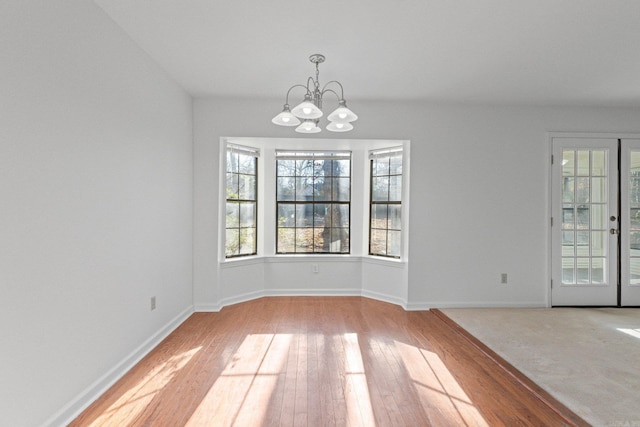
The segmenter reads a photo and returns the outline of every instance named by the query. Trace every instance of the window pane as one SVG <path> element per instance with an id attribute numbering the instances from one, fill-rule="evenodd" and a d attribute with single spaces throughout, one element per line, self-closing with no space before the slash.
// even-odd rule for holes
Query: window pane
<path id="1" fill-rule="evenodd" d="M 630 226 L 632 230 L 640 230 L 640 209 L 636 208 L 632 208 L 630 211 Z"/>
<path id="2" fill-rule="evenodd" d="M 345 204 L 332 204 L 331 209 L 332 227 L 349 227 L 349 205 Z"/>
<path id="3" fill-rule="evenodd" d="M 325 204 L 314 204 L 314 214 L 313 223 L 314 227 L 320 227 L 329 226 L 331 223 L 331 215 L 329 207 L 331 205 Z"/>
<path id="4" fill-rule="evenodd" d="M 225 254 L 227 257 L 237 255 L 239 254 L 240 245 L 239 234 L 239 229 L 226 229 L 226 249 Z"/>
<path id="5" fill-rule="evenodd" d="M 314 172 L 314 162 L 311 160 L 296 160 L 296 176 L 306 176 L 310 177 L 313 176 Z"/>
<path id="6" fill-rule="evenodd" d="M 314 245 L 313 250 L 320 253 L 325 252 L 329 252 L 329 248 L 328 245 L 325 245 L 325 240 L 328 244 L 330 233 L 330 228 L 326 228 L 322 227 L 323 228 L 313 228 L 313 241 Z"/>
<path id="7" fill-rule="evenodd" d="M 576 284 L 590 284 L 590 276 L 589 272 L 590 268 L 589 269 L 590 259 L 588 258 L 576 258 Z"/>
<path id="8" fill-rule="evenodd" d="M 605 195 L 605 182 L 606 182 L 605 178 L 592 178 L 592 186 L 591 203 L 601 203 L 606 202 Z"/>
<path id="9" fill-rule="evenodd" d="M 605 272 L 605 267 L 604 258 L 592 258 L 591 263 L 591 283 L 598 284 L 602 284 L 606 282 L 604 282 Z"/>
<path id="10" fill-rule="evenodd" d="M 390 164 L 389 173 L 392 175 L 401 175 L 402 173 L 402 156 L 398 155 L 395 155 L 390 158 Z"/>
<path id="11" fill-rule="evenodd" d="M 227 151 L 227 169 L 226 167 L 227 172 L 233 172 L 237 173 L 238 171 L 238 154 L 233 152 Z"/>
<path id="12" fill-rule="evenodd" d="M 401 231 L 396 231 L 390 230 L 388 233 L 388 240 L 387 255 L 399 257 L 400 256 L 401 242 Z"/>
<path id="13" fill-rule="evenodd" d="M 630 284 L 640 284 L 640 258 L 631 258 L 630 261 Z"/>
<path id="14" fill-rule="evenodd" d="M 308 177 L 303 177 L 301 178 L 295 178 L 296 191 L 295 200 L 300 201 L 311 201 L 313 196 L 313 179 Z"/>
<path id="15" fill-rule="evenodd" d="M 350 160 L 333 160 L 333 176 L 344 177 L 350 177 Z"/>
<path id="16" fill-rule="evenodd" d="M 226 186 L 227 192 L 226 199 L 237 199 L 239 195 L 238 175 L 236 174 L 227 173 L 226 178 Z"/>
<path id="17" fill-rule="evenodd" d="M 592 176 L 605 176 L 606 166 L 606 158 L 604 150 L 592 150 Z"/>
<path id="18" fill-rule="evenodd" d="M 640 174 L 636 172 L 634 176 L 630 180 L 630 185 L 629 200 L 631 207 L 640 208 L 640 177 L 637 176 Z"/>
<path id="19" fill-rule="evenodd" d="M 246 155 L 239 155 L 239 167 L 238 172 L 244 174 L 255 175 L 256 171 L 256 158 L 252 156 Z"/>
<path id="20" fill-rule="evenodd" d="M 337 201 L 350 201 L 350 178 L 333 178 L 333 191 L 332 200 Z"/>
<path id="21" fill-rule="evenodd" d="M 309 227 L 313 226 L 313 204 L 299 204 L 295 206 L 296 214 L 296 219 L 295 223 L 296 227 Z"/>
<path id="22" fill-rule="evenodd" d="M 401 205 L 389 205 L 388 224 L 388 228 L 394 230 L 401 230 Z"/>
<path id="23" fill-rule="evenodd" d="M 255 252 L 255 247 L 256 243 L 255 238 L 255 234 L 256 228 L 245 228 L 240 230 L 240 254 L 251 254 Z"/>
<path id="24" fill-rule="evenodd" d="M 582 229 L 582 230 L 590 228 L 589 227 L 589 209 L 588 205 L 585 207 L 580 207 L 576 209 L 576 225 L 577 229 Z"/>
<path id="25" fill-rule="evenodd" d="M 562 258 L 562 284 L 574 284 L 576 283 L 574 263 L 574 258 Z"/>
<path id="26" fill-rule="evenodd" d="M 562 168 L 563 176 L 575 176 L 574 169 L 574 164 L 575 152 L 572 150 L 563 150 Z"/>
<path id="27" fill-rule="evenodd" d="M 562 256 L 575 256 L 575 236 L 573 231 L 562 231 Z"/>
<path id="28" fill-rule="evenodd" d="M 313 252 L 313 228 L 295 228 L 296 234 L 295 252 Z"/>
<path id="29" fill-rule="evenodd" d="M 590 166 L 589 160 L 590 154 L 590 150 L 579 150 L 577 153 L 578 162 L 577 167 L 577 176 L 589 176 Z"/>
<path id="30" fill-rule="evenodd" d="M 374 175 L 378 176 L 383 175 L 388 175 L 389 173 L 389 160 L 388 156 L 383 158 L 378 158 L 374 159 Z"/>
<path id="31" fill-rule="evenodd" d="M 229 228 L 239 227 L 239 203 L 227 202 L 226 205 L 226 227 Z"/>
<path id="32" fill-rule="evenodd" d="M 331 241 L 330 245 L 331 249 L 331 252 L 343 253 L 347 253 L 349 249 L 349 230 L 346 228 L 331 228 Z"/>
<path id="33" fill-rule="evenodd" d="M 574 205 L 566 204 L 568 205 L 563 205 L 562 216 L 562 229 L 574 229 L 575 227 Z"/>
<path id="34" fill-rule="evenodd" d="M 389 179 L 389 201 L 399 201 L 403 198 L 401 197 L 402 193 L 402 176 L 391 176 Z"/>
<path id="35" fill-rule="evenodd" d="M 256 196 L 255 194 L 256 186 L 256 180 L 254 176 L 248 175 L 239 175 L 239 198 L 245 200 L 255 200 Z"/>
<path id="36" fill-rule="evenodd" d="M 330 201 L 332 195 L 331 191 L 333 179 L 329 177 L 319 177 L 315 179 L 314 188 L 314 199 L 317 201 Z"/>
<path id="37" fill-rule="evenodd" d="M 278 228 L 278 234 L 277 236 L 278 240 L 277 245 L 279 253 L 291 253 L 295 252 L 295 228 Z"/>
<path id="38" fill-rule="evenodd" d="M 277 160 L 277 175 L 281 177 L 288 176 L 286 177 L 291 177 L 295 176 L 295 160 Z"/>
<path id="39" fill-rule="evenodd" d="M 277 200 L 281 201 L 285 201 L 294 200 L 295 190 L 295 179 L 290 177 L 278 177 L 277 180 L 277 187 L 276 192 L 277 196 Z"/>
<path id="40" fill-rule="evenodd" d="M 372 229 L 370 235 L 371 235 L 370 240 L 370 252 L 374 254 L 387 255 L 386 248 L 386 230 Z"/>
<path id="41" fill-rule="evenodd" d="M 378 229 L 386 229 L 388 226 L 388 212 L 387 214 L 388 204 L 373 204 L 371 212 L 371 227 Z"/>
<path id="42" fill-rule="evenodd" d="M 278 227 L 293 227 L 295 224 L 295 205 L 291 204 L 284 204 L 280 203 L 282 204 L 278 204 Z"/>
<path id="43" fill-rule="evenodd" d="M 240 204 L 240 227 L 255 227 L 256 223 L 255 212 L 256 214 L 256 204 L 253 202 L 244 202 Z"/>
<path id="44" fill-rule="evenodd" d="M 590 194 L 589 178 L 576 178 L 576 203 L 588 203 Z"/>
<path id="45" fill-rule="evenodd" d="M 573 203 L 574 201 L 575 186 L 575 182 L 573 177 L 565 177 L 563 180 L 563 203 Z"/>
<path id="46" fill-rule="evenodd" d="M 601 229 L 606 229 L 607 225 L 607 221 L 606 214 L 604 210 L 604 205 L 591 205 L 591 228 L 596 230 Z"/>
<path id="47" fill-rule="evenodd" d="M 640 248 L 640 232 L 638 231 L 634 231 L 630 232 L 630 249 L 633 250 L 639 250 Z"/>
<path id="48" fill-rule="evenodd" d="M 592 232 L 591 247 L 591 256 L 604 256 L 605 254 L 606 232 L 602 231 Z"/>
<path id="49" fill-rule="evenodd" d="M 389 181 L 389 177 L 373 177 L 372 180 L 372 201 L 388 201 Z"/>
<path id="50" fill-rule="evenodd" d="M 578 256 L 589 256 L 590 248 L 589 249 L 590 243 L 590 231 L 577 231 L 576 234 L 576 251 Z"/>

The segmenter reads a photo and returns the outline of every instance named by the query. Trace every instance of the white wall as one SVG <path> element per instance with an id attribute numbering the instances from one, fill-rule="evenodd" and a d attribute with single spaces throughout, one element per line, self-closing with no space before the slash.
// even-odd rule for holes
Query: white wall
<path id="1" fill-rule="evenodd" d="M 192 106 L 191 99 L 175 84 L 92 2 L 81 0 L 64 1 L 4 0 L 0 6 L 0 233 L 0 425 L 31 426 L 62 423 L 133 360 L 192 311 Z M 157 296 L 157 310 L 150 312 L 150 296 Z"/>
<path id="2" fill-rule="evenodd" d="M 400 102 L 396 101 L 362 102 L 351 100 L 349 105 L 360 117 L 348 138 L 375 139 L 399 139 L 411 141 L 410 237 L 407 306 L 412 309 L 459 306 L 544 306 L 548 304 L 548 241 L 549 131 L 635 132 L 639 130 L 640 109 L 435 105 L 424 102 Z M 194 240 L 194 304 L 216 306 L 220 300 L 218 287 L 217 246 L 219 140 L 221 136 L 264 137 L 300 137 L 290 129 L 274 126 L 269 121 L 281 108 L 282 100 L 250 99 L 203 99 L 194 100 Z M 362 277 L 363 282 L 377 272 L 371 267 Z M 508 285 L 500 284 L 500 275 L 508 272 Z M 326 138 L 333 137 L 324 132 L 311 137 Z"/>

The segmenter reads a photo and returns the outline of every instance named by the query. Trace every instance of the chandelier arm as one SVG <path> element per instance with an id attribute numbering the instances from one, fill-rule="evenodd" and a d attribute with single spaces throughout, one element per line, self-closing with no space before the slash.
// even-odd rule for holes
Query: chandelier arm
<path id="1" fill-rule="evenodd" d="M 305 88 L 306 92 L 309 93 L 310 93 L 308 86 L 307 86 L 300 84 L 296 84 L 289 88 L 286 95 L 286 104 L 289 104 L 288 98 L 291 91 L 293 89 L 297 87 L 300 87 Z"/>
<path id="2" fill-rule="evenodd" d="M 307 80 L 307 90 L 310 95 L 314 93 L 308 88 L 311 87 L 313 87 L 314 91 L 318 88 L 319 84 L 318 79 L 314 80 L 313 77 L 309 76 Z M 311 82 L 311 86 L 310 85 Z"/>
<path id="3" fill-rule="evenodd" d="M 333 80 L 335 81 L 330 81 L 328 82 L 323 86 L 322 93 L 324 93 L 328 85 L 332 83 L 335 83 L 340 87 L 341 93 L 339 100 L 344 99 L 344 90 L 342 85 L 339 81 Z M 334 90 L 334 92 L 337 96 L 337 94 Z"/>
<path id="4" fill-rule="evenodd" d="M 332 89 L 326 89 L 325 87 L 321 93 L 321 94 L 324 98 L 324 94 L 328 92 L 334 93 L 335 94 L 339 102 L 342 98 L 337 94 L 337 92 Z"/>

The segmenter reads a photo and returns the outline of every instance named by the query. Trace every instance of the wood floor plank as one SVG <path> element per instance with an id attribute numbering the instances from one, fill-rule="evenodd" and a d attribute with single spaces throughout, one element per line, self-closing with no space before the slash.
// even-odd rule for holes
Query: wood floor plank
<path id="1" fill-rule="evenodd" d="M 510 370 L 506 363 L 438 311 L 407 312 L 398 306 L 360 297 L 269 297 L 227 307 L 217 313 L 195 313 L 72 422 L 70 426 L 278 426 L 504 426 L 521 425 L 586 426 L 585 422 L 519 373 Z"/>

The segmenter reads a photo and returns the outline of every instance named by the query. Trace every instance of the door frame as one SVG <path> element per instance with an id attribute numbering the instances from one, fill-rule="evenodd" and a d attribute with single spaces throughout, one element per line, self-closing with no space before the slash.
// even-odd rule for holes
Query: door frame
<path id="1" fill-rule="evenodd" d="M 545 290 L 546 294 L 547 307 L 552 307 L 552 267 L 553 255 L 552 251 L 553 247 L 551 219 L 553 216 L 553 183 L 552 178 L 553 170 L 552 166 L 553 142 L 553 138 L 583 138 L 640 139 L 640 133 L 604 132 L 583 132 L 561 131 L 547 131 L 547 172 L 546 176 L 547 182 L 547 216 L 546 220 L 547 228 L 547 269 Z"/>

